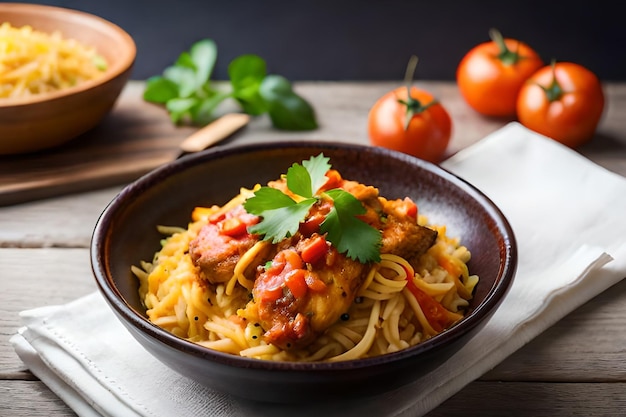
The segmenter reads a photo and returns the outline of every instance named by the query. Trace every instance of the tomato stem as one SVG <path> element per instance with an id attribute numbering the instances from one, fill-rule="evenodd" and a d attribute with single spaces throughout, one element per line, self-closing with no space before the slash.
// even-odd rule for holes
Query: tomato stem
<path id="1" fill-rule="evenodd" d="M 497 57 L 503 64 L 508 65 L 514 65 L 518 62 L 523 58 L 518 52 L 518 50 L 512 52 L 507 46 L 503 36 L 497 29 L 493 28 L 489 30 L 489 35 L 493 42 L 497 45 L 499 49 L 499 53 Z M 517 46 L 519 49 L 519 40 Z"/>
<path id="2" fill-rule="evenodd" d="M 545 93 L 547 98 L 549 102 L 557 101 L 563 96 L 564 92 L 557 79 L 555 69 L 556 65 L 556 61 L 553 59 L 551 62 L 552 80 L 549 86 L 545 87 L 539 84 L 537 84 Z"/>
<path id="3" fill-rule="evenodd" d="M 424 112 L 430 107 L 438 103 L 436 99 L 425 105 L 424 105 L 418 100 L 411 96 L 411 89 L 414 76 L 418 61 L 418 57 L 413 54 L 410 58 L 406 68 L 404 81 L 407 89 L 407 100 L 398 99 L 398 102 L 406 106 L 406 117 L 404 129 L 408 130 L 410 122 L 415 115 Z"/>
<path id="4" fill-rule="evenodd" d="M 417 56 L 416 55 L 412 55 L 409 60 L 405 73 L 404 81 L 407 86 L 409 89 L 414 79 L 414 76 L 416 69 L 418 61 L 419 61 Z"/>

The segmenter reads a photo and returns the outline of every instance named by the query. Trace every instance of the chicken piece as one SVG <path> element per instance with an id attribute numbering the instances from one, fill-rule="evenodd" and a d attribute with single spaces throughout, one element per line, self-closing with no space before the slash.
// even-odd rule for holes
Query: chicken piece
<path id="1" fill-rule="evenodd" d="M 380 196 L 377 188 L 353 181 L 343 180 L 341 187 L 360 200 L 366 209 L 366 213 L 358 217 L 382 232 L 381 253 L 392 253 L 405 258 L 412 264 L 416 264 L 420 256 L 426 252 L 435 242 L 437 237 L 437 231 L 417 224 L 417 207 L 413 201 L 407 198 L 400 200 L 388 200 Z"/>
<path id="2" fill-rule="evenodd" d="M 285 248 L 276 254 L 269 268 L 260 270 L 253 291 L 254 299 L 248 305 L 244 314 L 258 321 L 265 330 L 264 340 L 284 349 L 306 346 L 312 342 L 332 325 L 348 310 L 364 280 L 366 266 L 339 253 L 329 245 L 325 254 L 313 265 L 304 263 L 299 254 L 310 239 L 302 239 L 293 247 Z"/>
<path id="3" fill-rule="evenodd" d="M 245 228 L 258 222 L 258 217 L 248 214 L 241 206 L 237 206 L 221 218 L 211 220 L 201 228 L 197 237 L 189 243 L 189 253 L 194 264 L 198 268 L 201 278 L 213 284 L 225 282 L 232 277 L 235 266 L 241 257 L 245 253 L 259 240 L 259 236 L 249 234 Z M 266 251 L 262 251 L 258 256 L 270 256 Z M 246 275 L 254 275 L 254 268 L 250 271 L 246 271 Z"/>
<path id="4" fill-rule="evenodd" d="M 435 243 L 438 233 L 430 228 L 417 224 L 416 218 L 411 212 L 411 208 L 415 205 L 410 199 L 387 201 L 389 200 L 381 199 L 384 214 L 386 218 L 382 225 L 382 236 L 381 253 L 392 253 L 407 259 L 412 265 L 416 265 L 419 258 L 424 253 Z"/>

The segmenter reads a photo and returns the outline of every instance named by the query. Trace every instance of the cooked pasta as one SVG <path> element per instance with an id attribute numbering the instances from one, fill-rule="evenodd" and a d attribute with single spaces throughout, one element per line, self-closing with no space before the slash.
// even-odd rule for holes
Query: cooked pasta
<path id="1" fill-rule="evenodd" d="M 6 21 L 0 25 L 0 98 L 16 98 L 36 95 L 68 88 L 90 80 L 95 80 L 103 75 L 107 65 L 103 57 L 99 55 L 94 48 L 84 45 L 73 39 L 65 39 L 59 31 L 48 34 L 34 29 L 30 26 L 14 27 Z"/>
<path id="2" fill-rule="evenodd" d="M 251 270 L 259 272 L 268 258 L 267 249 L 272 243 L 262 239 L 253 244 L 240 256 L 227 277 L 217 282 L 206 282 L 190 248 L 210 219 L 221 218 L 240 206 L 258 187 L 252 190 L 242 188 L 239 195 L 223 206 L 196 207 L 186 228 L 158 228 L 165 235 L 160 249 L 151 261 L 131 268 L 140 283 L 139 292 L 146 308 L 149 320 L 176 335 L 209 348 L 235 355 L 273 361 L 341 361 L 381 355 L 414 346 L 444 331 L 463 317 L 479 278 L 469 273 L 467 264 L 472 255 L 459 239 L 447 236 L 445 226 L 428 225 L 427 217 L 421 214 L 414 216 L 418 226 L 431 228 L 437 232 L 435 242 L 412 263 L 402 256 L 392 253 L 381 253 L 380 262 L 368 264 L 363 273 L 363 280 L 339 318 L 310 342 L 302 346 L 283 346 L 266 341 L 268 330 L 257 318 L 262 314 L 250 309 L 259 293 L 254 290 L 256 283 Z"/>

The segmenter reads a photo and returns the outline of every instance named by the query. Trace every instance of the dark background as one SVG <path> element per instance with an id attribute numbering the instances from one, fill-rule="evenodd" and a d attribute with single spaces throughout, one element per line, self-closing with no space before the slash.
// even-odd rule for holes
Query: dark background
<path id="1" fill-rule="evenodd" d="M 136 41 L 138 53 L 133 79 L 142 79 L 158 74 L 194 42 L 203 38 L 213 38 L 218 46 L 218 63 L 213 79 L 225 79 L 227 64 L 236 56 L 246 53 L 258 54 L 267 61 L 269 72 L 280 74 L 292 80 L 399 80 L 403 78 L 407 61 L 412 53 L 420 57 L 416 78 L 426 80 L 454 80 L 456 67 L 463 55 L 476 44 L 490 40 L 487 33 L 492 26 L 499 29 L 503 35 L 524 41 L 536 49 L 547 64 L 552 59 L 576 62 L 592 70 L 604 81 L 626 80 L 626 17 L 618 0 L 585 1 L 515 0 L 463 1 L 441 0 L 359 0 L 280 1 L 276 0 L 204 0 L 58 0 L 32 2 L 73 8 L 96 14 L 117 24 L 130 33 Z"/>

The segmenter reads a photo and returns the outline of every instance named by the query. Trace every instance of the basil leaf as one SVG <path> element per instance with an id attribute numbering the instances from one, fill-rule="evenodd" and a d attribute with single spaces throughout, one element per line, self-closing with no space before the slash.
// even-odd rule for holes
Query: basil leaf
<path id="1" fill-rule="evenodd" d="M 193 106 L 197 104 L 197 99 L 193 98 L 175 98 L 170 100 L 166 104 L 166 108 L 170 114 L 170 118 L 174 123 L 178 123 L 185 116 L 189 113 Z"/>
<path id="2" fill-rule="evenodd" d="M 190 57 L 195 66 L 197 89 L 209 81 L 217 59 L 217 47 L 214 41 L 209 39 L 204 39 L 193 44 L 190 50 Z"/>
<path id="3" fill-rule="evenodd" d="M 183 67 L 195 70 L 196 66 L 189 52 L 185 51 L 179 55 L 179 56 L 174 65 L 174 66 L 179 67 Z"/>
<path id="4" fill-rule="evenodd" d="M 154 76 L 147 80 L 143 96 L 144 100 L 155 103 L 163 104 L 172 99 L 178 97 L 178 88 L 177 84 L 170 80 L 160 76 Z"/>
<path id="5" fill-rule="evenodd" d="M 267 111 L 265 102 L 259 93 L 259 89 L 262 82 L 266 75 L 266 64 L 264 60 L 256 55 L 249 54 L 237 57 L 229 64 L 228 71 L 231 84 L 233 89 L 232 96 L 242 107 L 245 112 L 252 115 L 258 115 Z"/>
<path id="6" fill-rule="evenodd" d="M 217 93 L 205 98 L 200 100 L 197 105 L 192 112 L 192 118 L 195 122 L 200 124 L 205 125 L 211 122 L 215 119 L 213 113 L 218 106 L 227 98 L 231 95 L 228 93 Z"/>
<path id="7" fill-rule="evenodd" d="M 184 98 L 191 96 L 195 92 L 197 87 L 196 82 L 196 74 L 193 68 L 181 66 L 172 66 L 165 69 L 163 73 L 164 77 L 178 85 L 178 89 L 179 97 Z"/>
<path id="8" fill-rule="evenodd" d="M 267 76 L 266 62 L 260 57 L 252 54 L 242 55 L 232 60 L 228 69 L 231 88 L 230 93 L 221 93 L 210 84 L 211 76 L 217 60 L 217 46 L 212 39 L 203 39 L 193 44 L 189 50 L 181 53 L 173 65 L 166 68 L 161 75 L 147 80 L 144 96 L 144 100 L 165 105 L 172 120 L 177 123 L 187 116 L 192 124 L 205 125 L 213 120 L 212 114 L 227 97 L 232 97 L 245 113 L 255 116 L 268 113 L 274 127 L 287 130 L 306 130 L 318 128 L 314 112 L 311 105 L 293 91 L 290 84 L 283 76 Z"/>
<path id="9" fill-rule="evenodd" d="M 268 105 L 268 112 L 274 127 L 285 130 L 312 130 L 318 127 L 314 110 L 309 103 L 293 91 L 291 85 L 287 79 L 278 75 L 269 75 L 263 80 L 259 91 L 261 96 Z"/>

